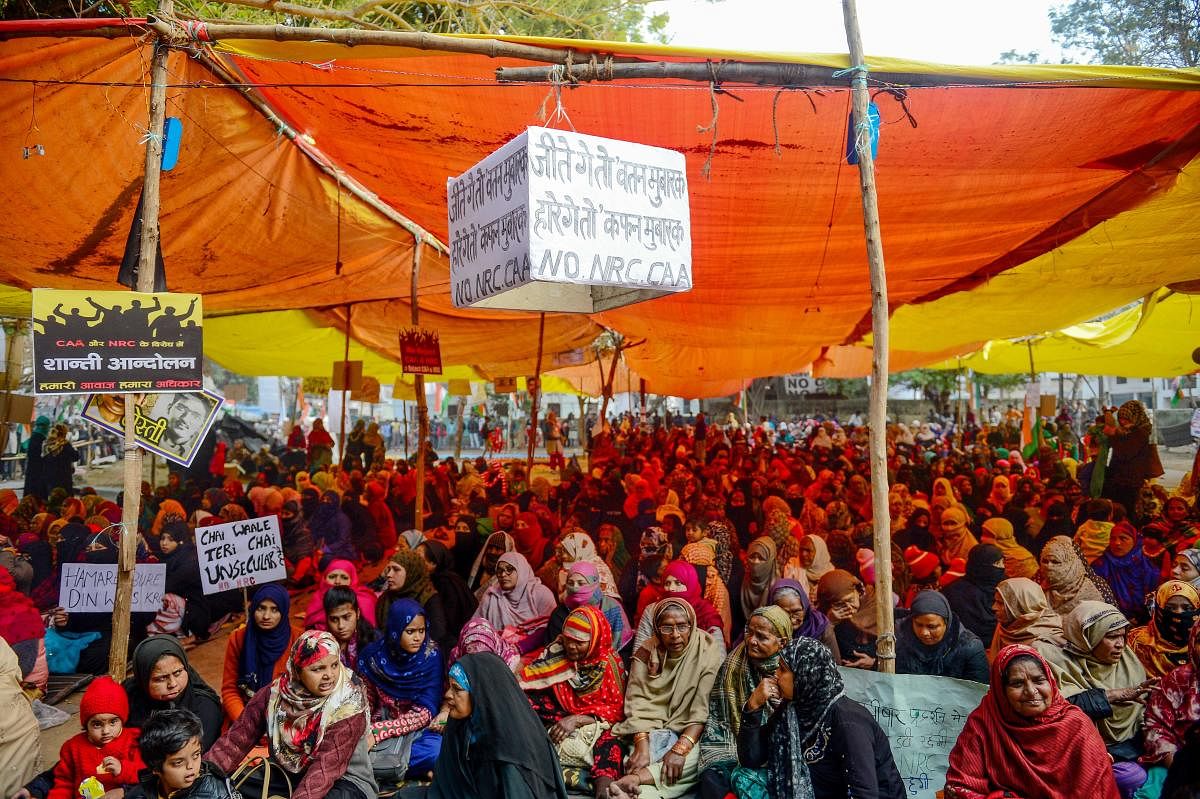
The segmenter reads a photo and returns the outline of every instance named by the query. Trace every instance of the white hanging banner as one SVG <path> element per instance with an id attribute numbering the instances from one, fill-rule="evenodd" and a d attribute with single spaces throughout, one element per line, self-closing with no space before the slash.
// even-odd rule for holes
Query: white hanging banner
<path id="1" fill-rule="evenodd" d="M 692 288 L 690 205 L 684 155 L 664 148 L 532 126 L 459 177 L 447 180 L 453 302 L 455 306 L 593 313 Z"/>

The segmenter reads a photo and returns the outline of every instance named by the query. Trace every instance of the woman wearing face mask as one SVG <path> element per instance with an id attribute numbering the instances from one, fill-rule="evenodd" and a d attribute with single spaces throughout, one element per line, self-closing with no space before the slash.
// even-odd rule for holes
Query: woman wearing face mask
<path id="1" fill-rule="evenodd" d="M 620 745 L 610 731 L 611 726 L 624 718 L 625 670 L 613 647 L 613 636 L 606 619 L 596 607 L 584 605 L 572 611 L 564 622 L 561 634 L 520 671 L 518 677 L 557 752 L 566 785 L 578 791 L 592 789 L 597 797 L 604 797 L 609 784 L 620 777 L 622 754 Z"/>
<path id="2" fill-rule="evenodd" d="M 1102 603 L 1084 601 L 1063 620 L 1066 647 L 1047 649 L 1047 659 L 1065 698 L 1084 711 L 1096 725 L 1113 760 L 1114 775 L 1123 796 L 1131 796 L 1146 782 L 1147 773 L 1137 762 L 1142 753 L 1140 730 L 1145 700 L 1156 681 L 1148 679 L 1145 670 L 1126 643 L 1129 622 L 1116 607 Z"/>
<path id="3" fill-rule="evenodd" d="M 935 591 L 923 591 L 914 599 L 909 617 L 898 627 L 896 648 L 897 652 L 896 672 L 900 674 L 918 674 L 956 678 L 986 683 L 988 679 L 988 665 L 984 647 L 980 640 L 955 617 L 945 596 Z"/>
<path id="4" fill-rule="evenodd" d="M 1161 586 L 1155 594 L 1151 622 L 1130 632 L 1128 642 L 1130 647 L 1141 662 L 1150 678 L 1164 677 L 1175 668 L 1186 664 L 1188 660 L 1188 637 L 1192 627 L 1200 616 L 1200 594 L 1188 583 L 1172 579 Z"/>
<path id="5" fill-rule="evenodd" d="M 1200 722 L 1200 624 L 1190 632 L 1187 662 L 1169 673 L 1151 692 L 1147 701 L 1144 723 L 1145 738 L 1144 747 L 1145 761 L 1170 767 L 1174 766 L 1178 754 L 1194 737 L 1194 731 Z"/>
<path id="6" fill-rule="evenodd" d="M 999 548 L 991 544 L 979 544 L 968 555 L 965 576 L 943 589 L 945 597 L 954 613 L 963 626 L 976 635 L 986 648 L 990 646 L 996 628 L 997 620 L 992 607 L 996 588 L 1005 577 L 1003 556 Z"/>
<path id="7" fill-rule="evenodd" d="M 753 690 L 763 679 L 774 675 L 779 663 L 779 654 L 783 646 L 791 639 L 793 631 L 791 619 L 783 609 L 775 605 L 769 605 L 752 612 L 745 638 L 730 654 L 722 665 L 709 698 L 709 714 L 700 743 L 700 799 L 724 799 L 742 778 L 754 779 L 753 775 L 739 773 L 737 742 L 742 716 L 742 708 Z"/>
<path id="8" fill-rule="evenodd" d="M 1057 536 L 1048 541 L 1040 556 L 1041 576 L 1052 606 L 1061 616 L 1067 614 L 1082 601 L 1100 601 L 1115 605 L 1116 601 L 1111 589 L 1105 581 L 1097 576 L 1084 559 L 1079 549 L 1069 537 Z"/>
<path id="9" fill-rule="evenodd" d="M 227 643 L 221 691 L 222 704 L 226 719 L 231 723 L 238 718 L 253 695 L 282 673 L 286 664 L 285 653 L 289 651 L 300 631 L 290 625 L 290 597 L 286 589 L 279 584 L 267 584 L 256 589 L 251 599 L 248 623 L 231 632 Z"/>
<path id="10" fill-rule="evenodd" d="M 720 645 L 707 633 L 698 628 L 694 609 L 683 599 L 667 598 L 650 608 L 652 635 L 634 654 L 625 701 L 626 719 L 613 727 L 613 735 L 632 739 L 632 751 L 625 764 L 625 776 L 609 785 L 609 796 L 613 799 L 635 796 L 641 799 L 670 799 L 684 795 L 693 789 L 698 778 L 699 751 L 697 745 L 708 717 L 708 698 L 723 659 Z"/>
<path id="11" fill-rule="evenodd" d="M 1121 799 L 1111 768 L 1112 761 L 1096 728 L 1085 714 L 1062 697 L 1048 662 L 1033 649 L 1014 644 L 1001 651 L 991 667 L 990 688 L 979 707 L 971 713 L 950 754 L 946 788 L 946 799 L 985 799 L 1009 795 L 1026 799 L 1066 799 L 1077 796 L 1092 799 Z"/>
<path id="12" fill-rule="evenodd" d="M 564 590 L 561 597 L 562 601 L 551 615 L 546 631 L 547 640 L 554 641 L 562 633 L 565 620 L 571 612 L 585 606 L 594 607 L 604 615 L 609 624 L 616 650 L 623 650 L 634 637 L 634 632 L 620 602 L 602 592 L 599 574 L 593 564 L 585 561 L 572 564 L 568 571 Z"/>
<path id="13" fill-rule="evenodd" d="M 735 608 L 741 612 L 734 614 L 734 629 L 740 629 L 748 620 L 756 609 L 770 604 L 769 597 L 770 587 L 778 577 L 777 548 L 773 540 L 765 535 L 752 541 L 747 549 L 746 570 L 740 592 L 740 600 Z"/>
<path id="14" fill-rule="evenodd" d="M 499 657 L 488 652 L 464 655 L 450 667 L 448 685 L 444 698 L 449 714 L 429 793 L 430 799 L 566 799 L 567 795 L 556 754 L 542 724 L 509 668 Z"/>
<path id="15" fill-rule="evenodd" d="M 794 638 L 782 648 L 775 676 L 764 678 L 755 688 L 741 709 L 742 720 L 738 736 L 738 755 L 741 766 L 764 769 L 766 776 L 741 795 L 814 799 L 843 799 L 847 797 L 875 797 L 879 799 L 902 799 L 908 795 L 894 761 L 886 735 L 866 708 L 844 695 L 842 678 L 828 649 L 809 637 Z"/>
<path id="16" fill-rule="evenodd" d="M 288 654 L 286 671 L 254 695 L 239 718 L 208 752 L 207 759 L 227 774 L 233 772 L 265 734 L 272 772 L 269 793 L 280 793 L 287 788 L 277 770 L 285 771 L 291 784 L 291 799 L 366 799 L 379 793 L 371 769 L 367 729 L 370 710 L 362 681 L 340 662 L 338 645 L 330 633 L 312 630 L 302 633 Z M 250 797 L 263 792 L 263 770 L 255 770 L 241 788 Z"/>
<path id="17" fill-rule="evenodd" d="M 364 648 L 359 658 L 358 671 L 363 675 L 372 712 L 371 736 L 374 743 L 371 752 L 376 779 L 389 784 L 402 781 L 408 777 L 428 777 L 441 746 L 440 730 L 431 727 L 439 708 L 443 677 L 443 656 L 436 642 L 428 636 L 422 607 L 410 599 L 399 599 L 391 604 L 382 637 Z"/>

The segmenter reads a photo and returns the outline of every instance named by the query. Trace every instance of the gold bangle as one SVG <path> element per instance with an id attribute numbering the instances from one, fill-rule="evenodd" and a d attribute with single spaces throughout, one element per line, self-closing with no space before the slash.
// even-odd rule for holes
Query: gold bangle
<path id="1" fill-rule="evenodd" d="M 639 732 L 634 734 L 634 741 L 638 742 L 650 739 L 649 738 L 649 732 Z"/>
<path id="2" fill-rule="evenodd" d="M 698 743 L 696 739 L 686 734 L 681 734 L 679 737 L 682 739 L 686 740 L 690 743 L 691 747 L 695 747 Z"/>

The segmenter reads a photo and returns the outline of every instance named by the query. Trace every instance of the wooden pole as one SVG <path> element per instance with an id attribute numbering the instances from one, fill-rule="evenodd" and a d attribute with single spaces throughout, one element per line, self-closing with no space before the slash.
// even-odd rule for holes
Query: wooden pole
<path id="1" fill-rule="evenodd" d="M 141 497 L 142 453 L 135 436 L 135 406 L 138 395 L 126 393 L 124 405 L 124 472 L 122 517 L 109 663 L 109 675 L 118 683 L 125 678 L 131 623 L 133 581 Z M 158 38 L 155 43 L 150 72 L 149 120 L 144 163 L 143 209 L 136 290 L 147 293 L 153 291 L 159 240 L 160 184 L 168 74 L 169 49 L 165 40 Z M 167 15 L 173 13 L 173 0 L 159 0 L 158 12 Z"/>
<path id="2" fill-rule="evenodd" d="M 889 312 L 885 265 L 881 235 L 874 165 L 869 136 L 860 134 L 869 130 L 867 72 L 855 0 L 843 0 L 843 10 L 850 58 L 852 95 L 865 235 L 872 295 L 873 358 L 869 421 L 869 439 L 875 559 L 875 591 L 879 634 L 877 650 L 880 672 L 895 673 L 895 638 L 892 605 L 892 558 L 886 451 L 886 411 L 889 365 Z"/>
<path id="3" fill-rule="evenodd" d="M 424 519 L 423 513 L 425 492 L 426 449 L 429 432 L 428 410 L 425 389 L 424 374 L 414 374 L 414 388 L 416 396 L 418 427 L 418 442 L 416 450 L 416 491 L 414 511 L 414 530 L 423 531 Z M 419 325 L 418 285 L 424 241 L 418 237 L 414 248 L 410 295 L 411 320 L 414 327 Z"/>
<path id="4" fill-rule="evenodd" d="M 349 357 L 351 326 L 352 304 L 346 304 L 346 314 L 344 342 L 344 352 L 342 366 L 342 381 L 339 442 L 338 451 L 338 458 L 335 463 L 344 464 L 347 446 L 346 441 L 346 422 L 350 376 Z"/>
<path id="5" fill-rule="evenodd" d="M 461 459 L 462 444 L 464 435 L 465 411 L 466 405 L 469 398 L 467 395 L 459 398 L 458 412 L 457 416 L 456 433 L 455 458 L 456 463 Z"/>
<path id="6" fill-rule="evenodd" d="M 538 431 L 538 418 L 541 395 L 540 380 L 542 365 L 545 324 L 545 311 L 539 315 L 539 333 L 533 386 L 526 386 L 530 389 L 531 407 L 531 413 L 527 446 L 527 455 L 526 476 L 527 484 L 532 478 L 532 470 Z"/>

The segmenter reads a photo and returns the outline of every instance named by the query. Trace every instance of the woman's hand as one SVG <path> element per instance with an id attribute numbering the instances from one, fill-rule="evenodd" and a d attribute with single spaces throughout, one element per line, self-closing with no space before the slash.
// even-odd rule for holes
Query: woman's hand
<path id="1" fill-rule="evenodd" d="M 12 795 L 9 799 L 32 799 L 32 796 L 29 790 L 25 788 L 21 788 Z"/>
<path id="2" fill-rule="evenodd" d="M 1124 703 L 1139 702 L 1145 699 L 1151 690 L 1156 686 L 1158 681 L 1154 679 L 1149 679 L 1138 685 L 1126 688 L 1114 689 L 1109 689 L 1105 691 L 1106 698 L 1109 703 Z"/>
<path id="3" fill-rule="evenodd" d="M 758 711 L 765 705 L 774 700 L 779 698 L 779 693 L 777 681 L 774 676 L 769 676 L 760 681 L 746 702 L 746 709 L 750 711 Z"/>
<path id="4" fill-rule="evenodd" d="M 572 734 L 578 728 L 591 720 L 590 717 L 579 715 L 572 715 L 564 718 L 555 724 L 548 730 L 548 734 L 552 742 L 556 744 L 560 743 Z"/>
<path id="5" fill-rule="evenodd" d="M 661 773 L 662 778 L 665 785 L 670 786 L 674 785 L 681 777 L 685 761 L 685 757 L 673 751 L 668 751 L 662 760 L 663 767 Z"/>
<path id="6" fill-rule="evenodd" d="M 858 653 L 855 658 L 843 658 L 840 664 L 846 667 L 868 670 L 873 670 L 877 661 L 864 653 Z"/>
<path id="7" fill-rule="evenodd" d="M 649 750 L 649 743 L 648 738 L 635 742 L 633 750 L 626 762 L 626 775 L 632 774 L 643 768 L 647 767 L 650 763 Z"/>

